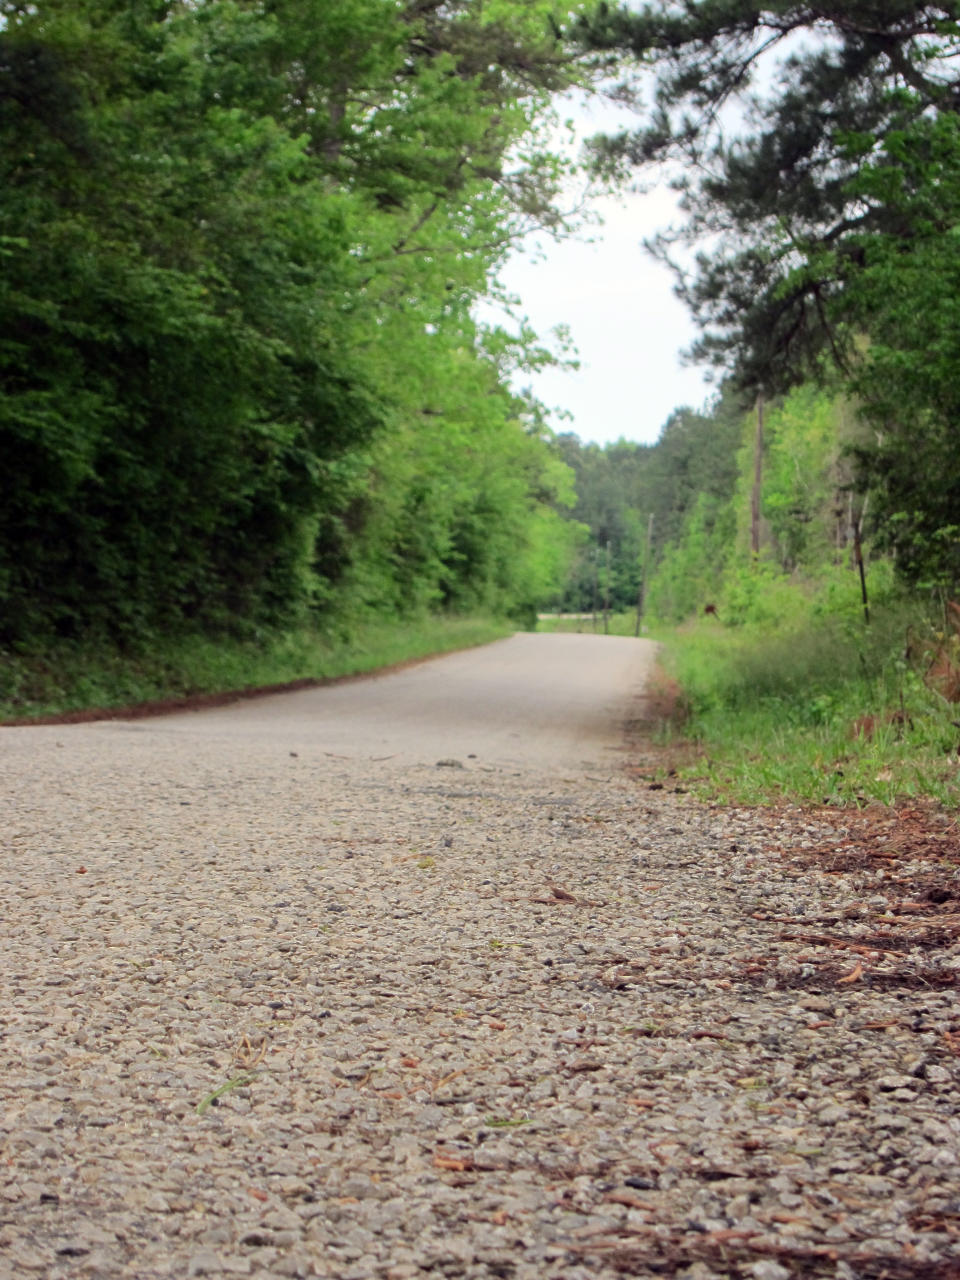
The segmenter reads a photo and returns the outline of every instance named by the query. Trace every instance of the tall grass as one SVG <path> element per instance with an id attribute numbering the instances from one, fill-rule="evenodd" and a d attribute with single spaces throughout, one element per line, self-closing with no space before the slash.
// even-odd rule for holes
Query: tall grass
<path id="1" fill-rule="evenodd" d="M 915 616 L 893 604 L 878 613 L 869 628 L 849 617 L 811 616 L 778 629 L 753 625 L 728 630 L 711 617 L 658 636 L 664 644 L 666 665 L 683 690 L 689 716 L 682 732 L 701 746 L 700 759 L 685 772 L 703 794 L 746 802 L 786 799 L 833 804 L 893 803 L 909 798 L 930 798 L 950 808 L 960 805 L 959 710 L 926 684 L 922 674 L 937 636 L 927 631 L 929 646 L 924 646 Z"/>
<path id="2" fill-rule="evenodd" d="M 190 636 L 155 640 L 135 652 L 107 650 L 104 646 L 62 645 L 34 654 L 0 654 L 0 720 L 24 719 L 92 708 L 112 709 L 133 704 L 201 694 L 231 692 L 310 679 L 322 680 L 358 674 L 498 639 L 514 631 L 510 622 L 486 617 L 425 616 L 411 619 L 360 623 L 331 636 L 305 628 L 266 636 L 258 642 Z"/>

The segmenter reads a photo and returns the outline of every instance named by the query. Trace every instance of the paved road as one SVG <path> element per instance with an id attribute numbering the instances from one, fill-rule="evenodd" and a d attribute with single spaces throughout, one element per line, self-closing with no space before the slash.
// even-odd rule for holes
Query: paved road
<path id="1" fill-rule="evenodd" d="M 306 744 L 349 757 L 387 756 L 411 763 L 435 763 L 439 758 L 474 759 L 489 764 L 542 767 L 594 765 L 622 743 L 622 726 L 642 691 L 657 649 L 652 642 L 619 637 L 526 633 L 480 648 L 438 658 L 400 672 L 334 686 L 273 696 L 212 711 L 193 712 L 140 723 L 135 728 L 148 734 L 177 734 L 193 738 L 279 740 L 286 744 Z"/>
<path id="2" fill-rule="evenodd" d="M 889 862 L 850 859 L 848 814 L 838 832 L 800 815 L 724 810 L 643 785 L 620 769 L 623 719 L 630 718 L 654 649 L 645 641 L 587 636 L 525 635 L 385 677 L 154 720 L 0 730 L 3 884 L 0 918 L 0 1280 L 185 1280 L 205 1276 L 280 1280 L 618 1280 L 625 1275 L 752 1280 L 956 1280 L 960 1072 L 956 1055 L 956 946 L 917 946 L 915 916 L 891 913 L 916 879 L 917 843 L 908 846 L 909 880 Z"/>

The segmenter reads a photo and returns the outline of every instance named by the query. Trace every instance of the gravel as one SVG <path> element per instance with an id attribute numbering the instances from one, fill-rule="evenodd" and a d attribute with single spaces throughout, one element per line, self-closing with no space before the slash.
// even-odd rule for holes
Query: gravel
<path id="1" fill-rule="evenodd" d="M 340 758 L 309 742 L 203 740 L 156 724 L 3 730 L 7 901 L 0 937 L 6 991 L 0 1021 L 0 1278 L 333 1277 L 514 1277 L 521 1279 L 650 1276 L 855 1279 L 960 1276 L 960 1073 L 956 935 L 935 947 L 877 943 L 877 924 L 893 902 L 882 871 L 826 867 L 821 851 L 843 843 L 842 819 L 710 807 L 630 778 L 609 757 L 580 768 L 503 765 L 468 755 L 427 760 Z"/>

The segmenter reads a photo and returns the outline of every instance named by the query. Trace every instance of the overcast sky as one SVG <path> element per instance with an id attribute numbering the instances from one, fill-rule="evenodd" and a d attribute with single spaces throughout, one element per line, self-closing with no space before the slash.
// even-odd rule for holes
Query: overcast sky
<path id="1" fill-rule="evenodd" d="M 599 202 L 606 225 L 594 230 L 595 243 L 544 244 L 545 258 L 535 262 L 529 252 L 514 256 L 499 276 L 507 289 L 522 299 L 522 309 L 541 336 L 558 323 L 568 324 L 582 366 L 576 373 L 551 370 L 522 379 L 548 407 L 568 410 L 573 420 L 554 419 L 555 430 L 574 430 L 583 440 L 603 443 L 623 438 L 639 442 L 654 442 L 671 411 L 683 404 L 698 408 L 711 393 L 700 368 L 684 367 L 680 353 L 696 336 L 685 307 L 674 295 L 671 273 L 644 250 L 642 240 L 674 220 L 673 192 L 660 190 Z"/>
<path id="2" fill-rule="evenodd" d="M 553 417 L 555 430 L 574 430 L 583 440 L 604 443 L 622 438 L 652 444 L 672 411 L 685 404 L 698 409 L 714 390 L 704 379 L 704 368 L 685 365 L 680 354 L 697 336 L 685 306 L 674 295 L 672 274 L 643 248 L 643 240 L 679 221 L 675 195 L 665 184 L 648 191 L 598 199 L 590 207 L 603 218 L 603 225 L 591 229 L 592 244 L 569 240 L 557 245 L 545 237 L 513 255 L 498 277 L 506 290 L 522 299 L 520 310 L 543 338 L 557 323 L 568 326 L 582 366 L 578 372 L 547 371 L 517 378 L 517 386 L 529 386 L 548 407 L 568 410 L 571 420 Z M 580 142 L 596 133 L 636 128 L 641 121 L 635 113 L 595 97 L 585 99 L 572 95 L 557 104 L 561 115 L 574 123 Z M 538 243 L 544 258 L 536 260 Z"/>

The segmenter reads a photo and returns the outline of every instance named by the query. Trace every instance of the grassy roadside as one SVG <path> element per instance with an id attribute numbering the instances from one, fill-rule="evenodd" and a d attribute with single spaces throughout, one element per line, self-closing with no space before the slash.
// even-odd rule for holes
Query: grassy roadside
<path id="1" fill-rule="evenodd" d="M 510 622 L 486 617 L 431 617 L 357 625 L 343 636 L 329 636 L 305 629 L 265 637 L 261 642 L 222 640 L 195 637 L 158 641 L 138 652 L 107 652 L 100 648 L 66 645 L 35 654 L 0 654 L 0 721 L 23 720 L 95 708 L 107 710 L 150 702 L 244 690 L 305 680 L 325 680 L 360 674 L 500 639 L 516 629 Z"/>
<path id="2" fill-rule="evenodd" d="M 539 614 L 537 631 L 547 633 L 604 634 L 604 622 L 602 613 L 598 613 L 595 618 L 590 614 L 574 615 Z M 621 636 L 635 636 L 636 612 L 631 610 L 626 612 L 609 613 L 607 634 Z"/>
<path id="3" fill-rule="evenodd" d="M 684 722 L 670 731 L 674 743 L 680 737 L 698 747 L 682 774 L 700 795 L 750 804 L 783 800 L 836 805 L 896 804 L 911 799 L 930 799 L 950 809 L 960 807 L 960 708 L 948 701 L 926 676 L 937 657 L 957 661 L 958 638 L 919 628 L 914 619 L 894 608 L 877 617 L 869 630 L 835 618 L 814 618 L 776 631 L 756 626 L 727 629 L 710 617 L 655 636 L 664 645 L 663 664 L 683 690 Z"/>

